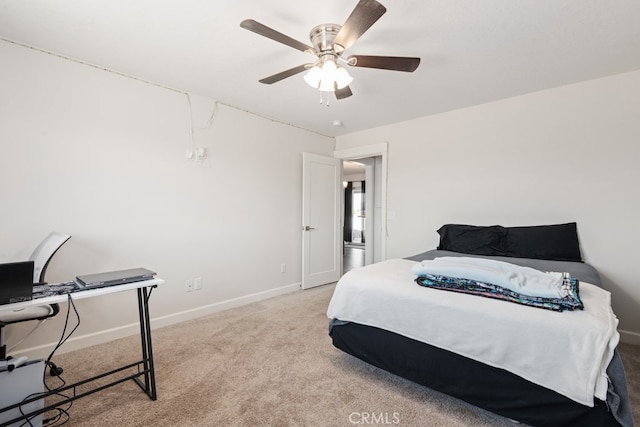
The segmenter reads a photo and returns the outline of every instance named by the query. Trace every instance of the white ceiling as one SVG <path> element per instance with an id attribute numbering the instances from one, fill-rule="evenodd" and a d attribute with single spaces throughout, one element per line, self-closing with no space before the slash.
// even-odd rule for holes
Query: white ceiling
<path id="1" fill-rule="evenodd" d="M 312 56 L 240 28 L 239 22 L 249 17 L 307 44 L 310 28 L 322 23 L 344 23 L 358 0 L 225 0 L 100 0 L 0 0 L 0 37 L 170 87 L 211 98 L 225 104 L 327 135 L 338 135 L 400 121 L 430 115 L 557 86 L 640 69 L 640 0 L 381 0 L 388 12 L 344 54 L 421 56 L 421 66 L 413 73 L 349 67 L 354 80 L 351 86 L 354 96 L 337 102 L 332 96 L 329 108 L 319 104 L 320 93 L 307 85 L 300 74 L 269 86 L 260 83 L 259 79 L 313 60 Z M 341 120 L 343 127 L 333 126 L 334 120 Z"/>
<path id="2" fill-rule="evenodd" d="M 364 174 L 365 172 L 365 165 L 361 163 L 352 161 L 343 161 L 343 176 L 346 176 L 360 174 Z"/>

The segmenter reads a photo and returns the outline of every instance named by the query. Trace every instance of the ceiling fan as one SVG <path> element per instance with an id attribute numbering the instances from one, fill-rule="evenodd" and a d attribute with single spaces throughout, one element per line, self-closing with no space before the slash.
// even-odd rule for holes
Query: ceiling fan
<path id="1" fill-rule="evenodd" d="M 308 71 L 304 78 L 309 85 L 324 92 L 334 92 L 337 99 L 345 99 L 353 94 L 349 86 L 353 79 L 341 64 L 357 67 L 374 68 L 398 71 L 412 72 L 416 70 L 420 62 L 420 58 L 411 57 L 357 55 L 350 55 L 345 59 L 341 56 L 348 49 L 386 12 L 386 7 L 374 0 L 360 0 L 342 27 L 336 24 L 322 24 L 315 27 L 310 31 L 311 47 L 252 19 L 243 20 L 240 25 L 243 28 L 306 53 L 314 54 L 318 59 L 313 63 L 303 64 L 259 80 L 259 82 L 266 84 L 272 84 L 305 71 Z"/>

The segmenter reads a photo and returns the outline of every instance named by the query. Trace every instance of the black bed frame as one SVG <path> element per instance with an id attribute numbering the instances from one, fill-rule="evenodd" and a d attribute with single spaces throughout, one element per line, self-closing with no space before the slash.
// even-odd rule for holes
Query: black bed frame
<path id="1" fill-rule="evenodd" d="M 508 418 L 535 426 L 620 426 L 604 402 L 597 399 L 594 407 L 584 406 L 553 391 L 537 385 L 505 370 L 493 367 L 453 353 L 388 331 L 355 323 L 333 324 L 330 331 L 334 346 L 343 351 L 384 370 Z"/>

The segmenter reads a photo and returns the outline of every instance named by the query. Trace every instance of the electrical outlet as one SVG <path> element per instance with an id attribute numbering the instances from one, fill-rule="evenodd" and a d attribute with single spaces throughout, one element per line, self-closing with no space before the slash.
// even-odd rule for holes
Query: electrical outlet
<path id="1" fill-rule="evenodd" d="M 200 277 L 198 277 L 194 279 L 193 284 L 193 289 L 196 290 L 201 290 L 202 288 L 202 278 Z"/>
<path id="2" fill-rule="evenodd" d="M 281 273 L 286 273 L 286 263 L 282 263 L 280 269 Z"/>
<path id="3" fill-rule="evenodd" d="M 190 292 L 194 290 L 194 281 L 191 279 L 187 279 L 185 283 L 185 290 L 186 292 Z"/>

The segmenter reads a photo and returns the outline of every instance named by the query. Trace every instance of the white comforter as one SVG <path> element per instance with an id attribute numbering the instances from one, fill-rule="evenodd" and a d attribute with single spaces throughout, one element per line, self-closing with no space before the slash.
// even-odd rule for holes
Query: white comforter
<path id="1" fill-rule="evenodd" d="M 593 406 L 595 397 L 606 401 L 608 380 L 606 370 L 619 340 L 617 329 L 618 321 L 611 309 L 609 292 L 590 284 L 580 282 L 580 295 L 585 307 L 584 311 L 556 312 L 475 296 L 422 287 L 416 284 L 412 268 L 417 262 L 401 259 L 392 259 L 350 271 L 341 278 L 337 285 L 327 312 L 329 318 L 358 323 L 383 329 L 454 352 L 489 365 L 507 370 L 541 386 L 551 389 L 581 404 Z"/>

